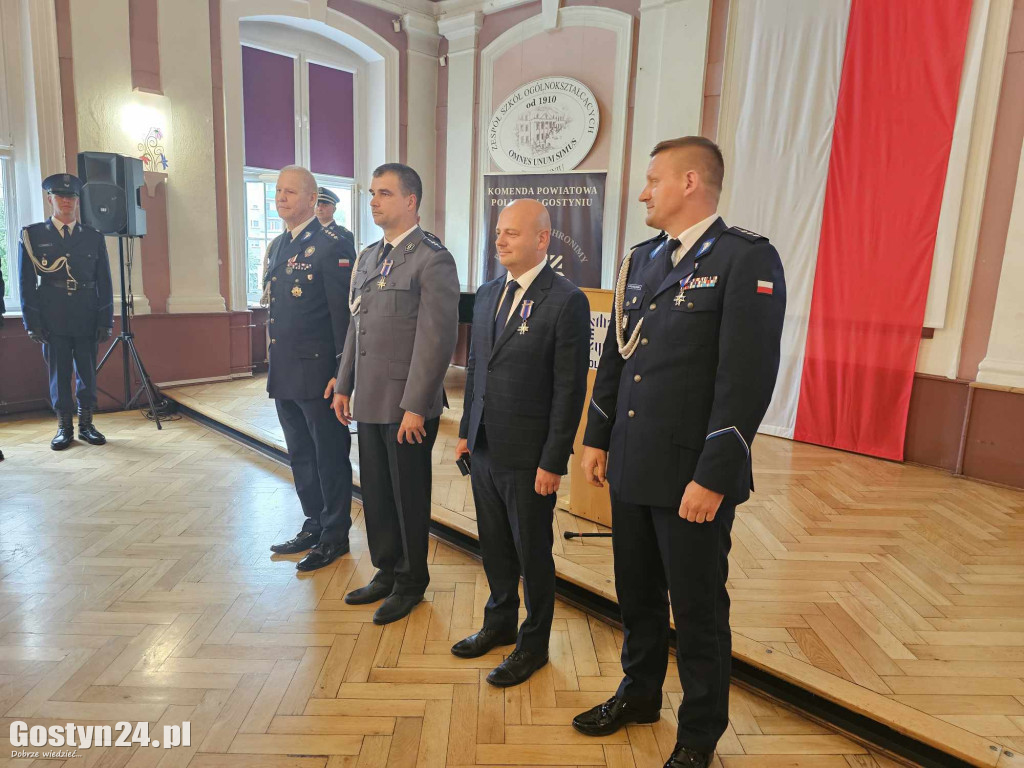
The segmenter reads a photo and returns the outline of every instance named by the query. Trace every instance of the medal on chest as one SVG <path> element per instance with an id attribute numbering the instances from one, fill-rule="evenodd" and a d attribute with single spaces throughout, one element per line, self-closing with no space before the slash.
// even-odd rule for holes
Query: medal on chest
<path id="1" fill-rule="evenodd" d="M 529 331 L 528 320 L 532 312 L 534 301 L 532 300 L 524 300 L 521 302 L 520 313 L 520 317 L 522 318 L 522 322 L 517 331 L 519 335 L 524 335 Z"/>
<path id="2" fill-rule="evenodd" d="M 394 260 L 387 258 L 382 262 L 379 274 L 380 274 L 380 278 L 377 282 L 377 287 L 382 290 L 387 286 L 387 279 L 394 264 Z"/>

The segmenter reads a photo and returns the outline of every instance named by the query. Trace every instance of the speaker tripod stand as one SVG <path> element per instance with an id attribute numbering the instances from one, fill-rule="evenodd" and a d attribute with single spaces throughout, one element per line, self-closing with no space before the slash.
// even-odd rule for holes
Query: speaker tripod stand
<path id="1" fill-rule="evenodd" d="M 116 348 L 120 343 L 122 354 L 124 400 L 124 409 L 128 410 L 134 407 L 143 393 L 147 398 L 152 416 L 158 430 L 162 429 L 159 410 L 157 404 L 160 398 L 147 372 L 136 347 L 130 323 L 134 313 L 131 297 L 131 284 L 132 238 L 125 236 L 118 236 L 121 289 L 121 332 L 117 335 L 96 368 L 97 376 Z M 131 374 L 133 366 L 138 379 L 142 382 L 133 396 L 131 390 Z M 127 260 L 125 253 L 125 239 L 129 240 Z M 109 396 L 114 396 L 100 389 Z"/>

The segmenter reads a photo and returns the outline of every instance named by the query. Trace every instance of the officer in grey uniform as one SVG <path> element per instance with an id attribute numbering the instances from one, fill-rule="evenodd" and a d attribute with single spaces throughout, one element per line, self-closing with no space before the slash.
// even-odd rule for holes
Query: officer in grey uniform
<path id="1" fill-rule="evenodd" d="M 716 211 L 725 169 L 719 148 L 701 136 L 664 141 L 654 149 L 641 199 L 647 206 L 647 224 L 664 232 L 638 246 L 623 260 L 616 286 L 613 317 L 595 380 L 584 437 L 583 472 L 592 485 L 610 485 L 615 583 L 624 628 L 623 679 L 613 698 L 575 717 L 573 727 L 590 736 L 605 736 L 630 723 L 652 723 L 660 718 L 669 639 L 669 605 L 675 618 L 678 674 L 685 694 L 678 715 L 675 749 L 665 768 L 708 768 L 717 742 L 728 725 L 731 642 L 727 580 L 731 532 L 736 506 L 746 501 L 752 488 L 751 446 L 772 397 L 778 369 L 786 293 L 781 257 L 765 236 L 725 224 Z"/>
<path id="2" fill-rule="evenodd" d="M 58 416 L 58 431 L 51 443 L 52 450 L 64 450 L 74 438 L 73 415 L 77 399 L 80 438 L 93 445 L 103 445 L 107 439 L 93 426 L 93 412 L 96 406 L 96 358 L 98 344 L 111 337 L 113 322 L 112 284 L 105 239 L 101 232 L 76 222 L 77 206 L 82 187 L 81 180 L 70 174 L 56 174 L 46 178 L 42 185 L 54 212 L 51 219 L 23 228 L 20 245 L 20 284 L 23 322 L 30 338 L 41 344 L 48 369 L 51 404 Z M 73 374 L 76 380 L 74 393 L 70 384 Z"/>
<path id="3" fill-rule="evenodd" d="M 364 516 L 371 559 L 377 571 L 370 584 L 345 595 L 348 604 L 366 604 L 385 599 L 372 620 L 382 625 L 405 617 L 421 599 L 429 581 L 427 564 L 431 486 L 431 453 L 444 403 L 443 382 L 457 339 L 460 286 L 454 258 L 436 237 L 419 228 L 417 211 L 422 194 L 421 178 L 411 167 L 388 163 L 375 169 L 370 189 L 372 218 L 384 231 L 385 238 L 362 251 L 353 272 L 350 295 L 352 316 L 335 385 L 334 409 L 341 423 L 358 422 L 361 489 L 364 501 Z"/>

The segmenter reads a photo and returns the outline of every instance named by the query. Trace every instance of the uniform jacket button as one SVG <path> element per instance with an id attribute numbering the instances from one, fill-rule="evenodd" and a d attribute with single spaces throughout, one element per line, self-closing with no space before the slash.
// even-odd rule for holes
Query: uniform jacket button
<path id="1" fill-rule="evenodd" d="M 642 338 L 641 341 L 641 345 L 646 346 L 648 343 L 648 339 L 646 338 Z"/>
<path id="2" fill-rule="evenodd" d="M 276 342 L 276 340 L 272 338 L 271 340 L 271 344 L 277 343 Z"/>
<path id="3" fill-rule="evenodd" d="M 360 353 L 361 356 L 365 356 L 366 355 L 366 351 L 365 350 L 361 350 Z"/>
<path id="4" fill-rule="evenodd" d="M 272 276 L 272 282 L 276 282 L 277 278 L 275 275 L 273 278 Z"/>
<path id="5" fill-rule="evenodd" d="M 633 378 L 634 382 L 640 382 L 642 377 L 638 374 L 635 374 Z"/>
<path id="6" fill-rule="evenodd" d="M 688 302 L 687 307 L 691 310 L 694 306 L 693 302 Z"/>
<path id="7" fill-rule="evenodd" d="M 649 305 L 649 309 L 653 312 L 656 308 L 656 303 L 652 303 Z"/>
<path id="8" fill-rule="evenodd" d="M 633 410 L 629 410 L 628 413 L 628 417 L 630 418 L 634 418 L 635 414 L 635 411 Z"/>

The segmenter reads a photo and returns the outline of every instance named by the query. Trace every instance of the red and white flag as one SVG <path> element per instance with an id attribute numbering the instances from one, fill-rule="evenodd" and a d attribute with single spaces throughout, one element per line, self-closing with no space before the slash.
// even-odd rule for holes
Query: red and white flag
<path id="1" fill-rule="evenodd" d="M 718 136 L 726 158 L 727 182 L 720 208 L 727 223 L 767 234 L 783 258 L 787 284 L 787 314 L 782 343 L 782 363 L 773 401 L 762 426 L 764 432 L 892 459 L 901 459 L 913 376 L 924 317 L 940 215 L 947 186 L 947 170 L 955 128 L 971 122 L 958 117 L 958 99 L 972 10 L 971 0 L 731 0 L 730 41 Z M 980 18 L 987 15 L 988 0 L 975 0 Z M 773 285 L 759 280 L 756 292 L 772 294 Z"/>

